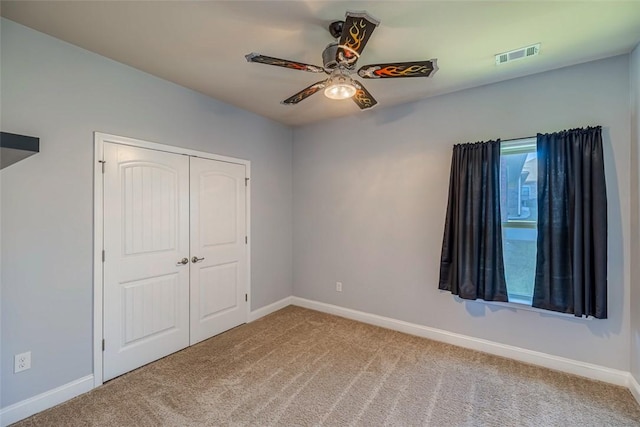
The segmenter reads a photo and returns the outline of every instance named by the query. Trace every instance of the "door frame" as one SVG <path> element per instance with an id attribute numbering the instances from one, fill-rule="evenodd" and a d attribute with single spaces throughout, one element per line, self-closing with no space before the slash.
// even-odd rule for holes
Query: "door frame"
<path id="1" fill-rule="evenodd" d="M 104 233 L 103 199 L 104 189 L 102 166 L 103 162 L 104 143 L 114 143 L 182 155 L 204 158 L 219 161 L 244 165 L 246 179 L 246 232 L 248 239 L 246 246 L 247 264 L 247 291 L 246 318 L 248 323 L 250 318 L 251 296 L 251 220 L 250 213 L 251 169 L 249 160 L 235 158 L 179 147 L 98 132 L 94 132 L 94 210 L 93 233 L 94 238 L 93 263 L 93 367 L 94 388 L 103 384 L 103 353 L 102 348 L 104 319 L 103 314 L 103 264 L 102 257 Z"/>

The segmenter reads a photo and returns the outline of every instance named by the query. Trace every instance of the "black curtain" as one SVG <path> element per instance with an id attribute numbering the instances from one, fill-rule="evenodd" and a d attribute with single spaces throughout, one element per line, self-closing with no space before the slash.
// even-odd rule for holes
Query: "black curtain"
<path id="1" fill-rule="evenodd" d="M 453 149 L 448 202 L 441 257 L 439 289 L 446 290 L 465 299 L 482 299 L 488 301 L 508 301 L 503 259 L 500 206 L 500 140 L 481 143 L 455 145 Z"/>
<path id="2" fill-rule="evenodd" d="M 532 306 L 582 316 L 607 318 L 607 207 L 601 130 L 600 126 L 591 128 L 570 130 L 551 134 L 537 134 L 538 176 L 538 231 L 536 273 Z"/>

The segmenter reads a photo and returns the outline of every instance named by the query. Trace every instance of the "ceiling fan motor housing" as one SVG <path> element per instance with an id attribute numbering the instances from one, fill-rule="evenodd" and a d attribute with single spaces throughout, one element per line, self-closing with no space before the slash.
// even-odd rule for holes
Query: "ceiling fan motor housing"
<path id="1" fill-rule="evenodd" d="M 334 42 L 329 44 L 324 50 L 322 54 L 323 63 L 326 70 L 333 70 L 337 68 L 339 64 L 336 58 L 336 53 L 338 49 L 338 43 Z"/>

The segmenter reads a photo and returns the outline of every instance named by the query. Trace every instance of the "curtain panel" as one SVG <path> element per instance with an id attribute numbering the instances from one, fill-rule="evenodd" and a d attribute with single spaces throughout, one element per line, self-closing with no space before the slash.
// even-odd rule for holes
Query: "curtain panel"
<path id="1" fill-rule="evenodd" d="M 599 126 L 585 129 L 576 129 L 555 133 L 537 135 L 538 176 L 538 232 L 536 270 L 533 299 L 533 307 L 584 316 L 607 318 L 607 203 L 601 130 Z"/>
<path id="2" fill-rule="evenodd" d="M 502 250 L 502 231 L 500 209 L 500 140 L 484 142 L 455 145 L 453 149 L 448 202 L 445 224 L 440 267 L 439 289 L 448 291 L 464 299 L 482 299 L 488 301 L 508 301 Z"/>

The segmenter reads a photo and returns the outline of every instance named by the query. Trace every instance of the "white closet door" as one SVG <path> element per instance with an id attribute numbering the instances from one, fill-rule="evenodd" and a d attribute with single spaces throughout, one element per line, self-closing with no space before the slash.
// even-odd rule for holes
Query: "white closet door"
<path id="1" fill-rule="evenodd" d="M 246 322 L 247 318 L 247 304 L 245 297 L 247 290 L 247 264 L 248 260 L 246 241 L 246 200 L 245 165 L 192 157 L 191 162 L 191 274 L 191 345 Z"/>
<path id="2" fill-rule="evenodd" d="M 104 143 L 105 170 L 104 179 L 104 246 L 105 250 L 104 275 L 104 377 L 105 381 L 188 346 L 189 340 L 189 160 L 186 156 L 110 143 Z"/>

